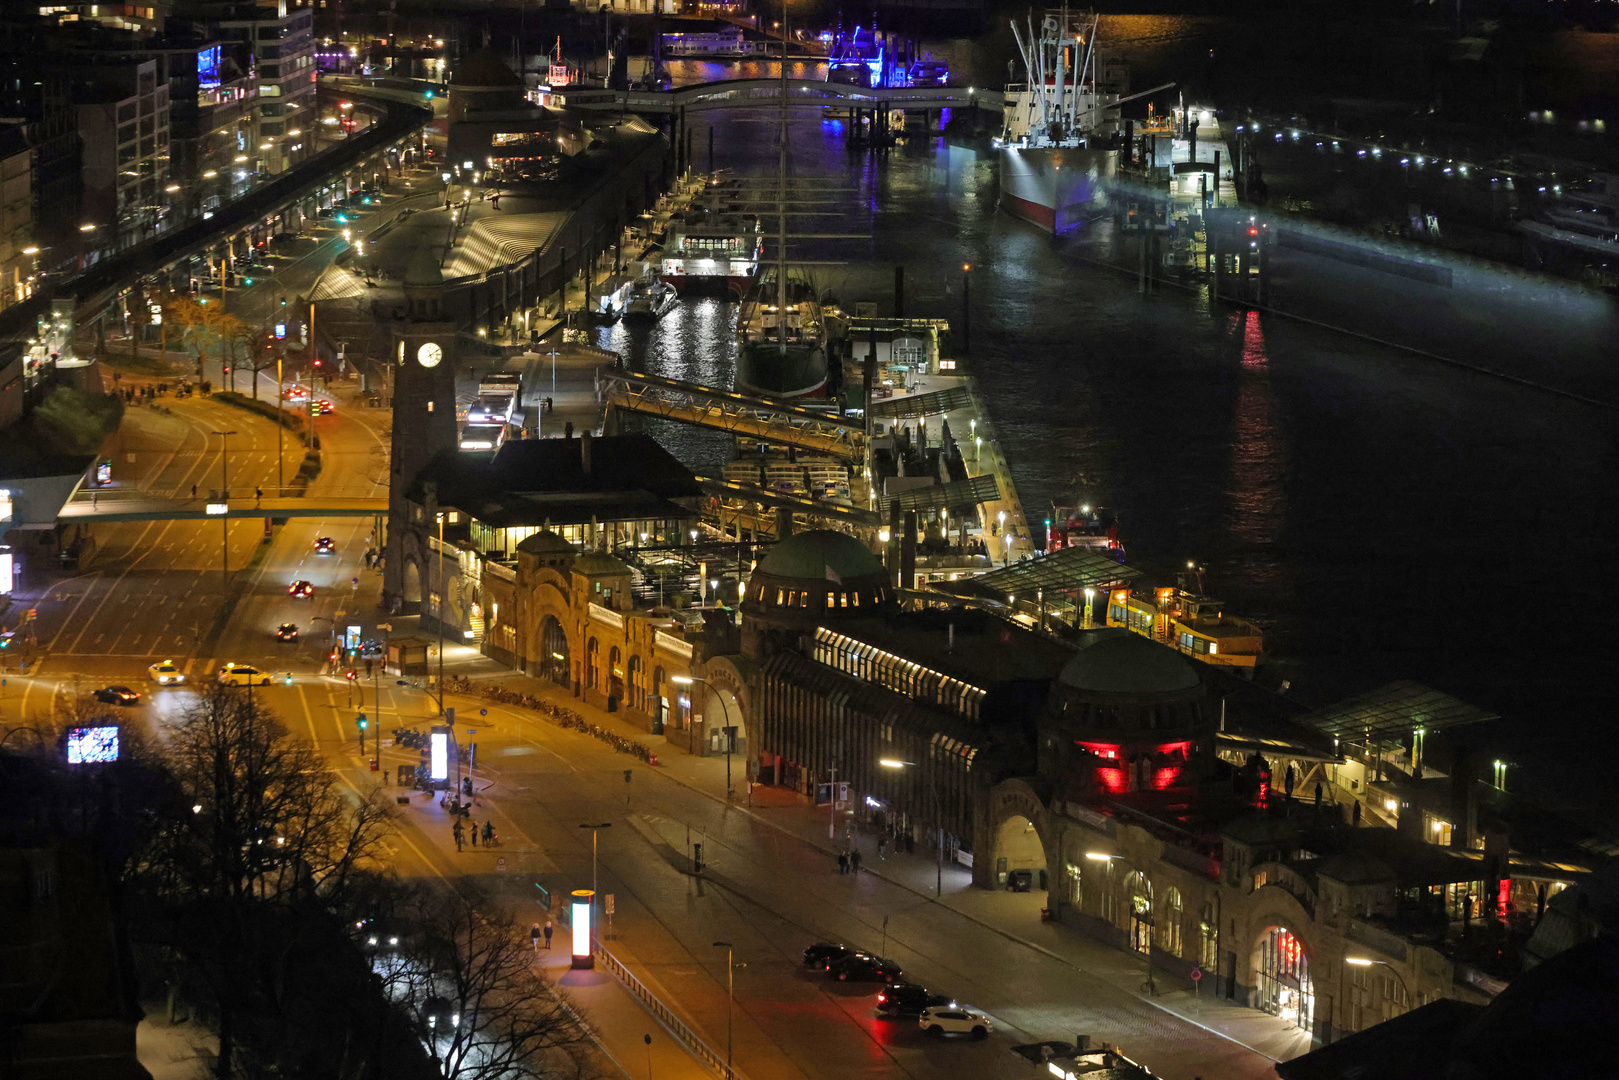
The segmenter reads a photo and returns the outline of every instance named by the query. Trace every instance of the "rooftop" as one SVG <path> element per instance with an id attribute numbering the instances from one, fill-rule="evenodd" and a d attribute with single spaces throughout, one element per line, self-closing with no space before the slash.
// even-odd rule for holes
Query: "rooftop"
<path id="1" fill-rule="evenodd" d="M 886 617 L 840 620 L 834 626 L 838 632 L 984 689 L 1001 682 L 1050 682 L 1073 654 L 1071 648 L 1053 639 L 1035 633 L 976 609 L 911 611 Z"/>
<path id="2" fill-rule="evenodd" d="M 880 559 L 856 538 L 848 534 L 829 530 L 811 530 L 794 534 L 776 544 L 758 564 L 758 572 L 778 578 L 839 582 L 865 577 L 886 576 L 886 571 Z"/>

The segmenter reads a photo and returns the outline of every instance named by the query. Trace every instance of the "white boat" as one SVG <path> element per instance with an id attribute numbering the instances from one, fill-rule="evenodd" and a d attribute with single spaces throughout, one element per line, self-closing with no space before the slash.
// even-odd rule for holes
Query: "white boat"
<path id="1" fill-rule="evenodd" d="M 1000 207 L 1052 233 L 1064 233 L 1088 216 L 1090 205 L 1102 202 L 1117 173 L 1119 153 L 1112 145 L 1118 124 L 1118 95 L 1099 91 L 1096 82 L 1096 36 L 1099 19 L 1094 14 L 1070 15 L 1066 10 L 1046 13 L 1037 33 L 1030 17 L 1021 28 L 1015 19 L 1011 26 L 1025 66 L 1027 82 L 1007 85 L 1002 133 L 994 143 L 1000 151 Z"/>
<path id="2" fill-rule="evenodd" d="M 678 292 L 674 287 L 653 278 L 637 283 L 622 316 L 627 320 L 657 320 L 678 304 Z"/>

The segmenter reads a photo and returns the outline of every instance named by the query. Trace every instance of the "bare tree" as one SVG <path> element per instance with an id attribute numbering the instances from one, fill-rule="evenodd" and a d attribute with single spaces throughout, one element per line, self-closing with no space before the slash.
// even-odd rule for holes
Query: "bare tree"
<path id="1" fill-rule="evenodd" d="M 268 1008 L 274 1010 L 289 986 L 288 958 L 296 945 L 283 931 L 300 917 L 343 909 L 350 886 L 376 853 L 390 815 L 375 793 L 364 799 L 352 799 L 312 746 L 292 739 L 279 721 L 244 689 L 212 685 L 173 722 L 156 754 L 172 784 L 170 803 L 135 869 L 161 907 L 169 941 L 189 961 L 208 988 L 218 1011 L 220 1052 L 215 1075 L 231 1077 L 239 1023 Z"/>
<path id="2" fill-rule="evenodd" d="M 588 1036 L 573 1009 L 565 1003 L 557 989 L 535 970 L 532 945 L 505 915 L 458 892 L 419 896 L 409 915 L 410 926 L 397 953 L 378 962 L 387 988 L 447 1080 L 552 1080 L 581 1077 L 589 1067 Z"/>

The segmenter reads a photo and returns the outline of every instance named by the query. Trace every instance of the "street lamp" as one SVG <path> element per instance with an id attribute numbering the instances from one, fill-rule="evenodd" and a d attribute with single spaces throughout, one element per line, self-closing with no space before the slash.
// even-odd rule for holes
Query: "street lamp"
<path id="1" fill-rule="evenodd" d="M 585 823 L 578 825 L 582 829 L 590 829 L 592 833 L 592 894 L 590 900 L 591 918 L 593 929 L 595 921 L 594 909 L 595 899 L 599 892 L 597 887 L 598 851 L 598 835 L 600 830 L 612 827 L 610 822 L 593 824 Z"/>
<path id="2" fill-rule="evenodd" d="M 438 703 L 440 716 L 446 715 L 444 709 L 444 655 L 445 649 L 444 626 L 444 611 L 446 598 L 444 560 L 444 533 L 445 515 L 443 511 L 438 511 L 436 515 L 438 529 L 437 572 L 438 596 L 435 614 L 438 627 L 438 659 L 439 663 L 438 682 Z"/>
<path id="3" fill-rule="evenodd" d="M 724 729 L 726 754 L 727 799 L 730 800 L 733 796 L 731 764 L 732 728 L 729 722 L 728 710 L 723 695 L 716 692 L 712 695 L 720 703 L 725 721 Z M 676 675 L 671 677 L 671 682 L 682 686 L 703 685 L 713 691 L 713 685 L 706 680 L 685 675 Z"/>
<path id="4" fill-rule="evenodd" d="M 1409 987 L 1399 969 L 1389 962 L 1356 956 L 1345 956 L 1344 961 L 1345 965 L 1364 968 L 1376 965 L 1387 967 L 1393 972 L 1406 996 L 1407 1004 L 1410 998 Z M 1340 996 L 1345 996 L 1342 977 L 1340 983 Z"/>
<path id="5" fill-rule="evenodd" d="M 730 941 L 714 941 L 713 947 L 726 949 L 727 955 L 727 981 L 728 993 L 726 1073 L 728 1080 L 734 1080 L 734 1073 L 732 1065 L 734 1022 L 734 972 L 736 965 L 734 961 L 734 947 Z"/>
<path id="6" fill-rule="evenodd" d="M 1093 600 L 1095 593 L 1094 588 L 1085 588 L 1084 593 L 1085 599 L 1084 620 L 1083 624 L 1085 628 L 1090 628 L 1093 623 Z"/>
<path id="7" fill-rule="evenodd" d="M 943 839 L 942 810 L 936 775 L 930 775 L 930 793 L 932 798 L 935 833 L 936 861 L 936 897 L 942 897 L 942 861 Z M 918 763 L 904 760 L 884 758 L 879 760 L 879 764 L 884 768 L 895 770 L 918 767 Z"/>
<path id="8" fill-rule="evenodd" d="M 229 499 L 228 486 L 228 438 L 238 433 L 234 430 L 228 431 L 214 431 L 213 434 L 222 437 L 221 462 L 221 502 L 228 504 Z M 222 527 L 222 571 L 228 578 L 228 556 L 229 518 L 227 513 L 221 515 Z"/>

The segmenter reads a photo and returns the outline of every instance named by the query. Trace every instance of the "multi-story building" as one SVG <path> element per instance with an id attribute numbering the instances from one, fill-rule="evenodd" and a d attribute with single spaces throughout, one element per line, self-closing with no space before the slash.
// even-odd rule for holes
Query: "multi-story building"
<path id="1" fill-rule="evenodd" d="M 223 5 L 210 9 L 211 28 L 222 40 L 246 43 L 254 61 L 258 92 L 254 104 L 257 140 L 237 155 L 247 160 L 233 163 L 236 171 L 248 174 L 260 171 L 277 174 L 310 154 L 314 147 L 316 82 L 312 5 L 302 0 L 276 0 L 260 3 Z"/>
<path id="2" fill-rule="evenodd" d="M 40 34 L 19 32 L 13 36 L 4 52 L 0 52 L 0 115 L 19 123 L 24 141 L 31 151 L 32 211 L 35 231 L 29 246 L 36 246 L 39 266 L 46 269 L 70 263 L 77 256 L 84 237 L 79 231 L 81 190 L 80 147 L 76 113 L 68 93 L 68 79 L 59 71 L 40 68 L 39 57 L 46 54 L 46 38 Z"/>
<path id="3" fill-rule="evenodd" d="M 0 310 L 31 296 L 38 249 L 34 237 L 33 149 L 28 145 L 26 129 L 22 124 L 0 125 Z"/>
<path id="4" fill-rule="evenodd" d="M 156 230 L 166 210 L 169 149 L 169 105 L 167 80 L 160 77 L 161 60 L 153 58 L 101 62 L 73 70 L 71 86 L 81 140 L 84 198 L 81 228 L 88 226 L 112 231 L 118 244 L 140 240 Z M 98 236 L 101 247 L 109 242 Z"/>

